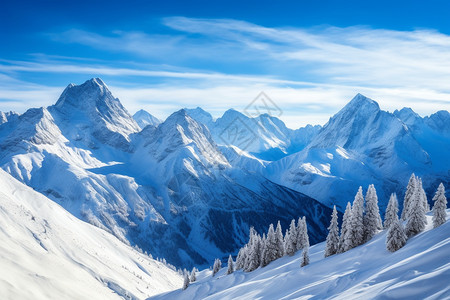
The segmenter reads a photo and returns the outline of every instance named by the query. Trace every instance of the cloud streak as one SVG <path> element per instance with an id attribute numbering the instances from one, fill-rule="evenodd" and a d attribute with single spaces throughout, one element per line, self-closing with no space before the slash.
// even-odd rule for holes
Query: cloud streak
<path id="1" fill-rule="evenodd" d="M 292 128 L 308 123 L 323 123 L 354 95 L 359 92 L 377 100 L 384 109 L 393 110 L 408 105 L 424 116 L 440 109 L 450 110 L 450 36 L 431 30 L 398 31 L 357 26 L 342 28 L 326 26 L 310 28 L 271 28 L 236 20 L 199 19 L 180 17 L 162 18 L 162 23 L 167 29 L 163 34 L 150 31 L 115 31 L 108 34 L 76 29 L 46 35 L 58 43 L 75 44 L 109 54 L 101 61 L 52 57 L 48 59 L 39 58 L 29 61 L 14 61 L 0 60 L 0 99 L 15 101 L 31 98 L 33 93 L 24 93 L 21 84 L 1 84 L 9 79 L 32 73 L 62 74 L 68 77 L 76 73 L 87 77 L 102 76 L 131 111 L 144 107 L 163 117 L 182 107 L 202 106 L 217 116 L 230 107 L 241 109 L 262 90 L 269 94 L 285 112 L 284 118 Z M 44 97 L 45 86 L 37 85 L 26 89 Z M 129 61 L 110 59 L 125 54 Z M 52 86 L 48 95 L 53 94 L 56 87 Z M 145 82 L 146 78 L 158 81 L 150 83 Z"/>

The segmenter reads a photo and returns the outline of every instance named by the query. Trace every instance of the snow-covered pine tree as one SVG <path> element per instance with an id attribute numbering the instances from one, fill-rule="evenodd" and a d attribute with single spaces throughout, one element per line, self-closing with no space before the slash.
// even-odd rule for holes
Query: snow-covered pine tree
<path id="1" fill-rule="evenodd" d="M 324 256 L 327 257 L 335 254 L 338 252 L 339 244 L 339 233 L 338 220 L 336 206 L 334 206 L 330 223 L 330 225 L 328 228 L 329 232 L 326 239 L 326 244 Z"/>
<path id="2" fill-rule="evenodd" d="M 418 177 L 419 189 L 421 194 L 422 200 L 422 204 L 423 202 L 424 208 L 426 213 L 430 211 L 430 209 L 426 194 L 424 189 L 423 188 L 422 180 L 419 178 Z"/>
<path id="3" fill-rule="evenodd" d="M 390 197 L 387 208 L 386 208 L 384 224 L 384 229 L 389 229 L 391 225 L 395 219 L 398 219 L 398 202 L 397 197 L 395 193 L 392 193 Z"/>
<path id="4" fill-rule="evenodd" d="M 188 287 L 190 282 L 188 274 L 188 272 L 185 272 L 184 275 L 184 280 L 182 289 L 184 290 L 188 288 L 186 287 Z"/>
<path id="5" fill-rule="evenodd" d="M 249 254 L 248 256 L 246 265 L 244 269 L 247 273 L 248 272 L 252 271 L 258 268 L 261 264 L 261 237 L 253 230 L 251 233 L 251 239 L 249 243 Z"/>
<path id="6" fill-rule="evenodd" d="M 309 239 L 307 225 L 306 218 L 304 215 L 301 220 L 301 232 L 299 232 L 299 242 L 300 240 L 301 249 L 302 249 L 307 245 L 309 245 Z"/>
<path id="7" fill-rule="evenodd" d="M 266 266 L 271 262 L 267 260 L 268 256 L 268 250 L 267 246 L 266 237 L 264 233 L 261 242 L 261 267 L 264 267 Z"/>
<path id="8" fill-rule="evenodd" d="M 437 190 L 435 195 L 433 198 L 434 205 L 433 206 L 433 216 L 432 218 L 433 222 L 433 226 L 434 228 L 438 227 L 446 222 L 446 216 L 447 200 L 445 194 L 445 189 L 443 183 L 440 183 Z"/>
<path id="9" fill-rule="evenodd" d="M 215 261 L 213 267 L 213 271 L 212 276 L 216 276 L 215 275 L 221 268 L 221 260 L 219 259 L 215 259 Z"/>
<path id="10" fill-rule="evenodd" d="M 190 274 L 190 282 L 195 282 L 196 280 L 196 274 L 197 270 L 194 266 Z"/>
<path id="11" fill-rule="evenodd" d="M 297 249 L 297 244 L 296 246 L 297 240 L 297 234 L 296 230 L 297 230 L 295 223 L 295 219 L 294 218 L 291 222 L 289 230 L 286 231 L 285 240 L 285 250 L 286 254 L 290 256 L 294 255 Z"/>
<path id="12" fill-rule="evenodd" d="M 364 204 L 364 199 L 361 185 L 355 197 L 352 208 L 351 229 L 351 241 L 352 243 L 351 248 L 361 245 L 364 241 L 364 224 L 363 220 Z"/>
<path id="13" fill-rule="evenodd" d="M 304 232 L 302 219 L 303 218 L 299 217 L 297 225 L 296 234 L 297 232 L 297 238 L 296 247 L 297 251 L 303 249 L 304 245 L 304 239 L 303 234 Z"/>
<path id="14" fill-rule="evenodd" d="M 401 216 L 401 220 L 407 220 L 409 216 L 410 204 L 411 204 L 413 195 L 416 189 L 416 185 L 417 185 L 416 181 L 416 177 L 414 173 L 412 173 L 408 183 L 406 192 L 404 197 L 403 208 Z"/>
<path id="15" fill-rule="evenodd" d="M 265 264 L 267 264 L 277 259 L 278 257 L 278 246 L 276 238 L 275 230 L 274 229 L 273 224 L 270 224 L 265 244 L 266 248 L 266 255 L 264 259 Z"/>
<path id="16" fill-rule="evenodd" d="M 352 231 L 351 226 L 352 222 L 351 217 L 352 219 L 352 208 L 350 202 L 348 202 L 346 208 L 343 218 L 343 219 L 341 227 L 341 231 L 339 245 L 339 253 L 342 253 L 351 249 L 352 245 L 352 241 L 351 239 L 352 235 Z"/>
<path id="17" fill-rule="evenodd" d="M 391 224 L 387 233 L 386 240 L 386 247 L 388 251 L 394 252 L 401 248 L 402 247 L 406 244 L 407 238 L 405 231 L 401 222 L 399 221 L 397 216 L 395 216 L 395 217 Z"/>
<path id="18" fill-rule="evenodd" d="M 409 214 L 406 226 L 406 233 L 408 237 L 410 237 L 424 230 L 426 223 L 426 217 L 425 208 L 423 204 L 423 199 L 418 185 L 416 185 L 416 188 L 412 197 L 410 205 L 410 209 L 408 213 Z"/>
<path id="19" fill-rule="evenodd" d="M 378 230 L 382 228 L 382 224 L 380 214 L 379 215 L 378 199 L 375 188 L 372 183 L 368 188 L 366 195 L 366 210 L 365 208 L 366 213 L 363 218 L 364 222 L 364 242 L 368 241 L 376 234 Z"/>
<path id="20" fill-rule="evenodd" d="M 245 264 L 245 259 L 246 255 L 245 250 L 246 252 L 245 246 L 239 250 L 236 260 L 236 270 L 239 270 L 243 268 Z"/>
<path id="21" fill-rule="evenodd" d="M 300 266 L 303 267 L 309 264 L 309 242 L 303 249 L 302 251 L 301 262 Z"/>
<path id="22" fill-rule="evenodd" d="M 275 238 L 277 247 L 276 248 L 276 257 L 279 258 L 283 257 L 284 255 L 284 240 L 281 226 L 280 221 L 278 221 L 275 233 Z"/>
<path id="23" fill-rule="evenodd" d="M 228 259 L 228 263 L 227 274 L 230 274 L 234 272 L 234 265 L 233 260 L 231 254 L 230 254 Z"/>

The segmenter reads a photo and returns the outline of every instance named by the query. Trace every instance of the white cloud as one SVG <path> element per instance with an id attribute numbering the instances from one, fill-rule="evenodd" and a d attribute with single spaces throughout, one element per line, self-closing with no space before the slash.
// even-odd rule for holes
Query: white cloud
<path id="1" fill-rule="evenodd" d="M 235 20 L 196 19 L 180 17 L 163 18 L 164 25 L 174 30 L 163 35 L 143 32 L 129 32 L 117 31 L 107 35 L 87 31 L 73 30 L 51 35 L 54 40 L 80 44 L 112 53 L 122 52 L 136 54 L 139 59 L 133 63 L 98 61 L 53 57 L 47 60 L 40 57 L 33 61 L 0 61 L 0 99 L 17 101 L 27 99 L 35 103 L 44 97 L 55 97 L 55 87 L 47 90 L 45 86 L 31 85 L 25 89 L 19 84 L 10 83 L 17 74 L 25 74 L 30 72 L 64 74 L 85 74 L 87 78 L 93 76 L 102 76 L 112 87 L 113 91 L 132 112 L 143 107 L 160 117 L 165 117 L 175 110 L 185 107 L 200 106 L 219 117 L 227 108 L 243 109 L 260 91 L 265 91 L 284 111 L 283 119 L 293 128 L 308 123 L 323 124 L 358 92 L 377 100 L 382 108 L 390 111 L 408 106 L 424 116 L 441 109 L 450 110 L 450 36 L 431 30 L 398 31 L 363 27 L 270 28 Z M 144 78 L 159 79 L 153 84 L 132 83 L 137 76 L 142 83 Z M 1 102 L 1 109 L 17 102 Z M 201 68 L 195 69 L 191 61 L 196 61 Z M 149 61 L 153 62 L 151 66 L 146 67 Z M 7 86 L 1 82 L 9 82 Z"/>

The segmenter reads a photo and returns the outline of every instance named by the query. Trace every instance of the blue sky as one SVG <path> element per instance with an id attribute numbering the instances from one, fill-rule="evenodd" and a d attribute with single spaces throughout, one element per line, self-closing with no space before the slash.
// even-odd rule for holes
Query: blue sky
<path id="1" fill-rule="evenodd" d="M 200 106 L 218 118 L 227 108 L 243 109 L 263 90 L 283 111 L 282 118 L 289 127 L 295 128 L 309 123 L 323 124 L 358 92 L 377 100 L 383 109 L 392 111 L 407 105 L 423 116 L 441 109 L 450 110 L 450 3 L 444 1 L 176 1 L 66 1 L 1 1 L 0 11 L 0 110 L 24 111 L 28 108 L 54 104 L 67 83 L 81 83 L 92 77 L 101 77 L 132 114 L 142 107 L 162 119 L 179 108 Z"/>

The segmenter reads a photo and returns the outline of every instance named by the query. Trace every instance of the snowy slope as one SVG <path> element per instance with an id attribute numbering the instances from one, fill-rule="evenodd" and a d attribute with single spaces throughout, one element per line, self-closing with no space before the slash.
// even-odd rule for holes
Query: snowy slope
<path id="1" fill-rule="evenodd" d="M 386 231 L 381 232 L 366 244 L 355 248 L 345 253 L 323 258 L 324 243 L 310 247 L 310 265 L 300 268 L 300 251 L 292 257 L 284 257 L 264 267 L 249 273 L 238 271 L 230 275 L 226 275 L 226 266 L 212 279 L 210 270 L 201 271 L 196 282 L 191 284 L 185 291 L 179 290 L 156 296 L 150 299 L 261 299 L 397 299 L 450 299 L 450 287 L 448 283 L 450 276 L 450 221 L 433 230 L 431 224 L 431 216 L 428 216 L 428 225 L 425 231 L 410 239 L 404 247 L 393 254 L 385 249 Z M 450 216 L 450 210 L 447 210 L 447 220 Z"/>
<path id="2" fill-rule="evenodd" d="M 138 111 L 133 115 L 133 118 L 142 129 L 147 126 L 149 125 L 154 127 L 160 124 L 162 121 L 149 113 L 146 111 L 142 109 Z"/>
<path id="3" fill-rule="evenodd" d="M 120 299 L 128 297 L 135 299 L 140 299 L 182 286 L 181 276 L 173 270 L 126 245 L 110 234 L 89 224 L 80 221 L 51 200 L 36 192 L 16 180 L 4 171 L 0 169 L 0 241 L 0 263 L 1 267 L 0 278 L 0 298 L 5 299 Z"/>

